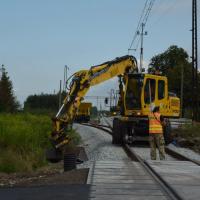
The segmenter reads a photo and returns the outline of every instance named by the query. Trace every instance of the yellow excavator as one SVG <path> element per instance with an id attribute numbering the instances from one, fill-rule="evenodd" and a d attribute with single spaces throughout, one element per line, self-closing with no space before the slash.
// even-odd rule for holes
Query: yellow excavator
<path id="1" fill-rule="evenodd" d="M 120 116 L 116 116 L 113 121 L 113 129 L 112 144 L 120 144 L 140 139 L 148 135 L 148 115 L 152 106 L 159 106 L 161 114 L 167 119 L 179 117 L 180 111 L 180 101 L 178 97 L 170 95 L 168 91 L 168 81 L 165 76 L 150 74 L 139 73 L 136 58 L 130 55 L 126 55 L 104 63 L 99 65 L 93 66 L 88 70 L 82 70 L 75 73 L 69 78 L 71 81 L 69 91 L 66 96 L 61 107 L 53 121 L 53 130 L 51 134 L 51 140 L 55 149 L 62 152 L 63 150 L 70 140 L 67 133 L 73 122 L 81 102 L 88 91 L 90 87 L 94 86 L 110 79 L 118 76 L 119 80 L 119 100 L 118 105 L 120 108 Z M 168 119 L 165 131 L 165 138 L 168 143 L 170 136 L 170 124 Z"/>

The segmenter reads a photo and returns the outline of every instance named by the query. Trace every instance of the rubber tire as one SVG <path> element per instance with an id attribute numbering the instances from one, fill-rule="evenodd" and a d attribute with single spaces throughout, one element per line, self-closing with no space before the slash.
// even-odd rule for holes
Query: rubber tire
<path id="1" fill-rule="evenodd" d="M 112 144 L 122 144 L 122 131 L 121 133 L 122 129 L 122 125 L 119 119 L 115 118 L 114 117 L 113 124 L 113 129 L 112 140 Z"/>
<path id="2" fill-rule="evenodd" d="M 122 144 L 128 144 L 128 141 L 126 140 L 126 136 L 129 136 L 128 131 L 128 127 L 124 125 L 123 127 L 123 131 L 122 134 L 123 132 L 122 137 Z"/>
<path id="3" fill-rule="evenodd" d="M 54 148 L 50 148 L 52 149 L 47 149 L 46 152 L 46 158 L 49 162 L 54 163 L 56 163 L 62 160 L 63 159 L 62 154 L 62 152 Z"/>
<path id="4" fill-rule="evenodd" d="M 166 145 L 170 144 L 173 140 L 171 132 L 172 132 L 171 129 L 171 125 L 169 120 L 167 118 L 166 123 L 166 124 L 163 128 L 163 130 L 165 142 Z"/>

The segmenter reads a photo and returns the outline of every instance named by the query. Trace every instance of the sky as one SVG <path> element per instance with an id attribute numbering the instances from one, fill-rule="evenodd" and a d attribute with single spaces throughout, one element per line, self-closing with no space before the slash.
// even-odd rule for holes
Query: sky
<path id="1" fill-rule="evenodd" d="M 91 65 L 96 65 L 113 59 L 120 56 L 126 55 L 137 26 L 140 16 L 146 0 L 0 0 L 0 65 L 4 65 L 13 84 L 14 91 L 17 98 L 22 105 L 28 95 L 46 93 L 51 93 L 58 92 L 59 88 L 59 82 L 63 77 L 64 65 L 69 67 L 68 76 L 81 69 L 89 69 Z M 155 0 L 152 10 L 147 22 L 145 29 L 148 33 L 144 38 L 144 63 L 146 68 L 152 57 L 164 51 L 171 45 L 177 45 L 183 48 L 191 55 L 191 19 L 192 0 Z M 118 89 L 117 78 L 90 89 L 88 96 L 108 96 L 111 89 Z M 138 51 L 130 51 L 139 60 L 139 48 Z M 96 105 L 97 100 L 90 100 Z M 103 99 L 101 103 L 103 106 Z"/>

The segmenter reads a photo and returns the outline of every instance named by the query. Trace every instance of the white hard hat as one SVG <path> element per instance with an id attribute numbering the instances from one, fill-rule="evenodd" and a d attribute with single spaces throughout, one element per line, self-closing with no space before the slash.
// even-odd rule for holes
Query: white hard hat
<path id="1" fill-rule="evenodd" d="M 154 108 L 156 107 L 154 103 L 151 103 L 150 107 L 150 111 L 153 112 Z"/>

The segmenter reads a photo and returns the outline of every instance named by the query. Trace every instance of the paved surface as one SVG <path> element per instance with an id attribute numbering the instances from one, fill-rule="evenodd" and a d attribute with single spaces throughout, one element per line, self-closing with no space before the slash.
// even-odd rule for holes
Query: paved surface
<path id="1" fill-rule="evenodd" d="M 163 178 L 166 181 L 174 188 L 183 199 L 188 200 L 196 200 L 200 199 L 200 166 L 197 165 L 187 161 L 149 161 L 151 160 L 147 161 Z"/>
<path id="2" fill-rule="evenodd" d="M 93 169 L 91 183 L 91 188 L 90 199 L 99 200 L 166 200 L 168 199 L 164 192 L 160 188 L 158 185 L 147 172 L 144 171 L 140 164 L 135 162 L 129 161 L 124 161 L 96 161 Z"/>
<path id="3" fill-rule="evenodd" d="M 0 189 L 0 199 L 3 200 L 86 200 L 89 198 L 88 196 L 90 188 L 90 185 L 57 185 L 55 186 L 48 186 L 32 187 L 8 188 L 4 188 Z"/>

